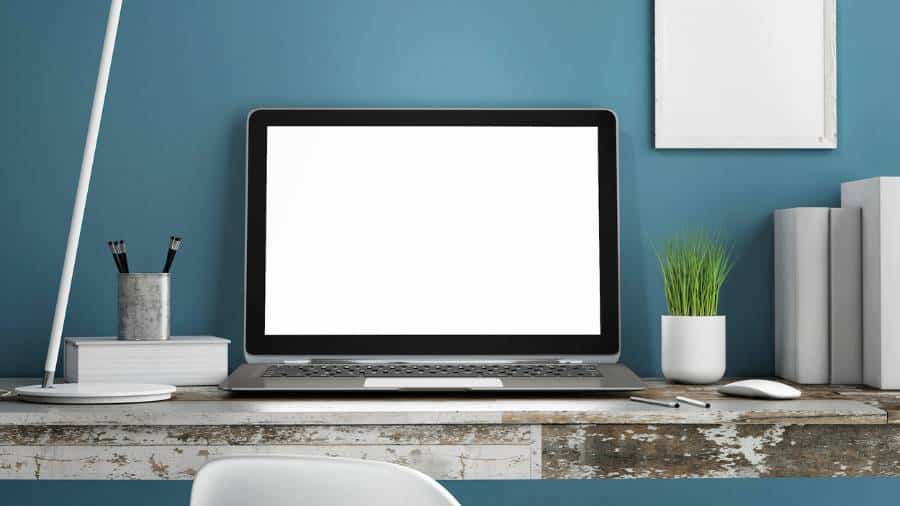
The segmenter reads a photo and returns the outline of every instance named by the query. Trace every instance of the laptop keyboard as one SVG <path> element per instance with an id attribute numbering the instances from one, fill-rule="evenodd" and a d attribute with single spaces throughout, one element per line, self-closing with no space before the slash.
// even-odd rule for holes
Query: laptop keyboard
<path id="1" fill-rule="evenodd" d="M 265 370 L 263 377 L 275 378 L 280 377 L 602 377 L 599 366 L 592 364 L 426 364 L 392 363 L 390 364 L 285 364 L 271 365 Z"/>

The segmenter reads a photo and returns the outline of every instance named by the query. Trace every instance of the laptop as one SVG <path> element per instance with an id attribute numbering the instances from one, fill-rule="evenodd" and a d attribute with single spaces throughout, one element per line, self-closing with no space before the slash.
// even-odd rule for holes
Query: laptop
<path id="1" fill-rule="evenodd" d="M 607 109 L 257 109 L 248 115 L 244 343 L 246 361 L 221 386 L 230 391 L 583 391 L 641 390 L 641 380 L 618 360 L 621 351 L 617 142 L 616 115 Z"/>

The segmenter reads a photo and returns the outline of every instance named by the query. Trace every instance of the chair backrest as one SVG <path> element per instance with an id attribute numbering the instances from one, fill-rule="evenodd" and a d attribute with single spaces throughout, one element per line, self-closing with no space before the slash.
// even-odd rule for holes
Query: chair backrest
<path id="1" fill-rule="evenodd" d="M 198 472 L 193 483 L 190 506 L 390 506 L 408 504 L 420 506 L 460 506 L 453 496 L 436 481 L 420 472 L 403 466 L 380 462 L 353 459 L 306 456 L 249 456 L 223 458 L 211 461 Z"/>

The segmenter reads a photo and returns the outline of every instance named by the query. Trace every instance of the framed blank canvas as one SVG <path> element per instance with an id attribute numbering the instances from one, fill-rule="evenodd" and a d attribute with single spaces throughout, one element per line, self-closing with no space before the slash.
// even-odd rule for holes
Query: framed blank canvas
<path id="1" fill-rule="evenodd" d="M 658 148 L 837 148 L 836 93 L 835 0 L 655 0 L 655 144 Z"/>

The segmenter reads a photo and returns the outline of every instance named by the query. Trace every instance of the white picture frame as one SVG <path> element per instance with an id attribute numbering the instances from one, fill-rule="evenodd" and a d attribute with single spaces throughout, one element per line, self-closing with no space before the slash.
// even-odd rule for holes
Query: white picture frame
<path id="1" fill-rule="evenodd" d="M 836 0 L 655 0 L 655 145 L 657 149 L 725 148 L 806 148 L 833 149 L 837 147 L 836 60 Z"/>

